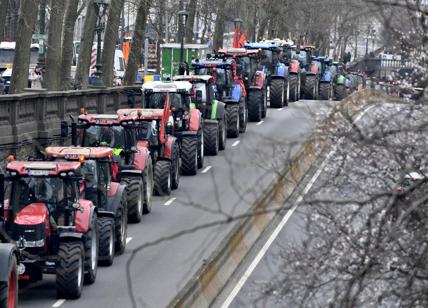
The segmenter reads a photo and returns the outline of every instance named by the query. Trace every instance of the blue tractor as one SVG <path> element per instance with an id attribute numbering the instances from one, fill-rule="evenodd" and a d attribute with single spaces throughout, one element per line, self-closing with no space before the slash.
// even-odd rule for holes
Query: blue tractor
<path id="1" fill-rule="evenodd" d="M 209 58 L 211 59 L 198 60 L 192 61 L 192 69 L 196 75 L 209 75 L 213 77 L 215 86 L 216 99 L 225 103 L 226 104 L 227 136 L 233 138 L 238 137 L 240 133 L 245 133 L 248 119 L 248 110 L 247 106 L 245 85 L 239 67 L 234 59 L 222 58 L 224 59 Z"/>
<path id="2" fill-rule="evenodd" d="M 281 108 L 288 105 L 290 94 L 289 71 L 288 67 L 283 61 L 283 49 L 275 43 L 249 43 L 244 45 L 246 49 L 259 49 L 263 51 L 263 55 L 261 63 L 264 71 L 267 75 L 267 84 L 269 88 L 270 96 L 270 107 Z"/>
<path id="3" fill-rule="evenodd" d="M 314 61 L 319 62 L 321 71 L 320 77 L 319 94 L 319 99 L 324 100 L 328 100 L 333 97 L 334 85 L 334 81 L 336 77 L 337 73 L 337 67 L 332 64 L 332 60 L 326 57 L 320 56 L 314 58 Z"/>

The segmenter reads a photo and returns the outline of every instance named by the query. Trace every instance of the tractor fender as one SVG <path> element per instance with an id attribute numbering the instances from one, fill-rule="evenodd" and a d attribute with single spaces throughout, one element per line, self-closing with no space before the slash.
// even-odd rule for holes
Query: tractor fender
<path id="1" fill-rule="evenodd" d="M 9 278 L 9 272 L 8 272 L 12 259 L 13 255 L 16 254 L 16 248 L 14 244 L 7 243 L 4 243 L 0 244 L 0 281 L 3 282 L 7 282 Z"/>
<path id="2" fill-rule="evenodd" d="M 220 121 L 223 119 L 224 119 L 225 113 L 226 104 L 222 102 L 219 102 L 217 106 L 216 118 L 214 118 Z"/>
<path id="3" fill-rule="evenodd" d="M 122 185 L 118 183 L 112 182 L 111 185 L 108 196 L 107 201 L 107 205 L 106 210 L 111 212 L 116 213 L 118 209 L 119 209 L 121 205 L 120 202 L 124 193 L 125 193 L 125 185 Z M 111 190 L 112 192 L 111 194 L 110 192 Z"/>
<path id="4" fill-rule="evenodd" d="M 224 98 L 223 101 L 226 105 L 235 105 L 239 104 L 239 100 L 236 100 L 230 97 L 226 98 Z"/>
<path id="5" fill-rule="evenodd" d="M 204 121 L 204 125 L 207 126 L 217 126 L 219 122 L 217 120 L 213 120 L 205 119 Z"/>
<path id="6" fill-rule="evenodd" d="M 150 156 L 150 152 L 147 146 L 148 145 L 147 141 L 142 141 L 137 143 L 137 150 L 134 154 L 134 169 L 137 170 L 143 171 L 144 170 L 148 160 Z"/>
<path id="7" fill-rule="evenodd" d="M 172 157 L 172 151 L 174 146 L 177 141 L 177 139 L 176 138 L 172 136 L 168 136 L 168 137 L 165 144 L 164 159 L 166 158 L 170 160 Z"/>
<path id="8" fill-rule="evenodd" d="M 331 82 L 332 78 L 331 74 L 327 73 L 324 73 L 322 76 L 321 82 Z"/>
<path id="9" fill-rule="evenodd" d="M 318 65 L 314 64 L 313 63 L 310 67 L 310 68 L 308 72 L 309 73 L 314 74 L 318 74 Z"/>
<path id="10" fill-rule="evenodd" d="M 263 88 L 265 84 L 266 78 L 266 74 L 262 71 L 257 71 L 256 74 L 255 85 L 251 86 L 250 85 L 250 89 L 254 87 L 259 88 Z"/>
<path id="11" fill-rule="evenodd" d="M 99 217 L 106 217 L 115 218 L 115 213 L 110 211 L 104 210 L 98 210 L 97 213 Z"/>
<path id="12" fill-rule="evenodd" d="M 91 201 L 83 199 L 80 199 L 79 202 L 81 206 L 82 210 L 80 210 L 76 211 L 76 218 L 75 223 L 76 231 L 79 233 L 86 233 L 88 230 L 94 216 L 95 208 L 95 207 Z"/>
<path id="13" fill-rule="evenodd" d="M 279 78 L 286 78 L 286 77 L 288 74 L 288 68 L 285 64 L 281 63 L 278 63 L 275 69 L 275 73 L 272 75 L 272 79 Z"/>
<path id="14" fill-rule="evenodd" d="M 225 105 L 224 103 L 217 100 L 214 100 L 212 103 L 211 108 L 211 112 L 210 119 L 213 120 L 219 120 L 223 119 L 225 110 Z"/>
<path id="15" fill-rule="evenodd" d="M 339 75 L 337 78 L 337 84 L 339 85 L 343 85 L 345 82 L 345 77 L 343 75 Z"/>
<path id="16" fill-rule="evenodd" d="M 232 94 L 231 96 L 233 100 L 238 101 L 239 101 L 241 97 L 243 94 L 241 85 L 238 83 L 234 83 L 236 84 L 233 84 Z"/>
<path id="17" fill-rule="evenodd" d="M 83 233 L 77 232 L 63 232 L 59 234 L 60 240 L 61 242 L 72 241 L 78 240 L 82 240 L 83 236 Z"/>
<path id="18" fill-rule="evenodd" d="M 190 112 L 190 121 L 189 130 L 192 131 L 197 132 L 200 128 L 201 118 L 201 114 L 199 110 L 197 109 L 192 109 Z"/>
<path id="19" fill-rule="evenodd" d="M 299 72 L 299 65 L 298 61 L 294 61 L 294 60 L 290 63 L 289 70 L 290 74 L 298 74 Z"/>

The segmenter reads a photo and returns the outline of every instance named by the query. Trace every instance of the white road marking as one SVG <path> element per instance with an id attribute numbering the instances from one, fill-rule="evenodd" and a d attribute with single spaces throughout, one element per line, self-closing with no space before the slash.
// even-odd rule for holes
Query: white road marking
<path id="1" fill-rule="evenodd" d="M 134 238 L 130 237 L 127 237 L 126 240 L 126 244 L 127 244 Z"/>
<path id="2" fill-rule="evenodd" d="M 281 111 L 285 108 L 280 108 L 276 110 Z"/>
<path id="3" fill-rule="evenodd" d="M 212 167 L 213 166 L 207 166 L 206 168 L 201 171 L 202 174 L 203 172 L 203 174 L 208 172 Z"/>
<path id="4" fill-rule="evenodd" d="M 169 200 L 164 203 L 164 206 L 168 206 L 172 204 L 176 199 L 175 197 L 171 198 Z"/>
<path id="5" fill-rule="evenodd" d="M 263 124 L 265 122 L 263 120 L 259 122 L 255 125 L 259 126 Z"/>
<path id="6" fill-rule="evenodd" d="M 232 145 L 232 147 L 236 147 L 240 142 L 240 140 L 235 141 Z"/>
<path id="7" fill-rule="evenodd" d="M 56 301 L 52 306 L 53 308 L 57 308 L 61 306 L 66 300 L 64 299 L 60 299 Z"/>
<path id="8" fill-rule="evenodd" d="M 337 150 L 337 144 L 329 153 L 326 158 L 306 186 L 302 193 L 298 198 L 295 205 L 289 210 L 278 225 L 270 236 L 267 241 L 262 248 L 258 253 L 244 273 L 239 280 L 229 295 L 226 299 L 221 306 L 221 308 L 228 308 L 241 289 L 265 254 L 271 245 L 277 237 L 287 222 L 299 205 L 303 200 L 303 196 L 307 194 L 317 179 L 324 169 L 328 162 L 330 158 L 334 155 Z M 355 118 L 354 123 L 358 122 L 368 111 L 374 107 L 374 104 L 364 110 Z"/>
<path id="9" fill-rule="evenodd" d="M 311 188 L 319 176 L 322 172 L 331 156 L 335 153 L 335 150 L 332 150 L 327 157 L 323 162 L 321 166 L 313 176 L 305 188 L 302 195 L 300 195 L 296 203 L 287 213 L 280 222 L 256 256 L 251 263 L 243 275 L 235 286 L 232 291 L 221 306 L 221 308 L 228 308 L 234 299 L 250 276 L 256 267 L 279 234 L 294 212 L 302 201 L 304 196 Z"/>

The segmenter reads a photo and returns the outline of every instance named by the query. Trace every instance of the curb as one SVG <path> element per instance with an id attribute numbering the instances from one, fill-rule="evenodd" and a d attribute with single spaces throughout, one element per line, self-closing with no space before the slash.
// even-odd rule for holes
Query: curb
<path id="1" fill-rule="evenodd" d="M 255 213 L 240 221 L 223 240 L 207 261 L 188 282 L 169 304 L 169 308 L 208 307 L 215 299 L 251 248 L 276 215 L 283 210 L 269 211 L 268 208 L 281 208 L 297 187 L 313 164 L 331 142 L 324 133 L 331 128 L 337 115 L 351 118 L 367 105 L 391 99 L 392 98 L 375 90 L 363 90 L 349 96 L 340 102 L 339 107 L 334 109 L 315 132 L 306 140 L 299 151 L 291 160 L 289 164 L 282 170 L 278 176 L 256 201 L 248 213 Z"/>

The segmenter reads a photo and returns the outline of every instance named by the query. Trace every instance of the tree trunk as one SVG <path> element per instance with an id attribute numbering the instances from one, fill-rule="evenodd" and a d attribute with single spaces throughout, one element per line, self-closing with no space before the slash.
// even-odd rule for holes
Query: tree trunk
<path id="1" fill-rule="evenodd" d="M 148 13 L 151 6 L 151 0 L 144 0 L 140 2 L 137 10 L 137 14 L 134 33 L 128 63 L 126 68 L 124 81 L 126 85 L 134 85 L 135 81 L 142 59 L 142 47 L 143 39 Z"/>
<path id="2" fill-rule="evenodd" d="M 79 0 L 69 0 L 67 7 L 65 18 L 64 27 L 63 40 L 62 47 L 63 45 L 62 53 L 61 76 L 61 90 L 69 90 L 70 87 L 71 69 L 73 53 L 73 40 L 75 24 L 77 17 Z"/>
<path id="3" fill-rule="evenodd" d="M 9 0 L 0 0 L 0 42 L 4 40 L 4 33 L 6 18 L 8 10 L 8 8 Z"/>
<path id="4" fill-rule="evenodd" d="M 213 50 L 217 50 L 223 47 L 224 24 L 224 20 L 226 0 L 219 0 L 216 19 L 215 28 L 215 30 L 213 42 Z"/>
<path id="5" fill-rule="evenodd" d="M 190 43 L 194 42 L 193 41 L 194 32 L 193 34 L 195 19 L 196 12 L 197 0 L 190 0 L 188 7 L 189 15 L 187 22 L 185 31 L 186 33 L 185 38 L 185 42 Z"/>
<path id="6" fill-rule="evenodd" d="M 156 67 L 157 74 L 161 74 L 161 49 L 160 45 L 164 43 L 165 31 L 165 26 L 166 22 L 167 22 L 164 14 L 165 8 L 165 3 L 164 1 L 160 1 L 159 6 L 158 17 L 159 15 L 158 30 L 158 38 L 156 43 L 157 45 L 156 51 L 157 65 L 157 69 Z"/>
<path id="7" fill-rule="evenodd" d="M 103 78 L 105 86 L 110 87 L 113 85 L 113 78 L 114 66 L 115 52 L 116 46 L 118 39 L 118 35 L 120 23 L 120 18 L 123 6 L 124 6 L 124 0 L 112 0 L 110 7 L 109 5 L 108 20 L 106 30 L 104 38 L 104 45 L 103 49 L 102 56 Z"/>
<path id="8" fill-rule="evenodd" d="M 19 17 L 18 24 L 16 44 L 12 75 L 11 80 L 11 84 L 9 92 L 10 94 L 19 93 L 28 86 L 29 69 L 30 59 L 30 48 L 32 36 L 37 19 L 39 3 L 39 0 L 27 0 L 21 2 L 21 13 Z"/>
<path id="9" fill-rule="evenodd" d="M 61 76 L 62 52 L 61 54 L 62 46 L 62 35 L 64 12 L 65 6 L 64 1 L 51 0 L 51 10 L 49 26 L 48 40 L 48 44 L 46 60 L 46 72 L 44 78 L 44 87 L 51 91 L 58 91 L 60 88 L 61 80 Z"/>
<path id="10" fill-rule="evenodd" d="M 94 0 L 89 0 L 87 5 L 86 20 L 85 18 L 83 37 L 82 35 L 81 41 L 75 79 L 75 87 L 78 89 L 86 89 L 88 86 L 88 80 L 91 58 L 93 44 L 95 32 L 96 22 L 96 18 L 95 9 L 93 4 Z"/>

